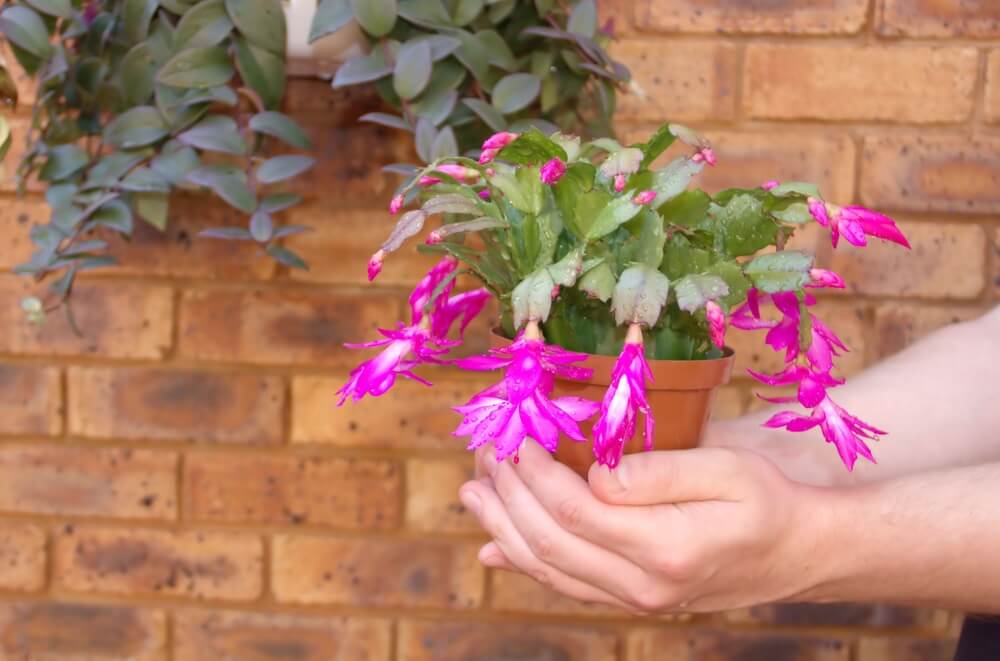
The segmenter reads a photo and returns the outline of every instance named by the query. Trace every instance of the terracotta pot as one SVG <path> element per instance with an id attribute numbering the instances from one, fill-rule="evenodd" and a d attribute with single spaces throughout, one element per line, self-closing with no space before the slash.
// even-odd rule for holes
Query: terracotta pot
<path id="1" fill-rule="evenodd" d="M 654 446 L 655 450 L 688 449 L 698 446 L 710 415 L 716 389 L 729 382 L 734 360 L 732 351 L 727 349 L 725 357 L 717 359 L 684 361 L 676 360 L 649 360 L 654 382 L 647 385 L 647 396 L 656 420 Z M 587 361 L 578 365 L 593 369 L 592 378 L 584 382 L 557 379 L 554 396 L 577 396 L 600 402 L 611 382 L 611 376 L 617 358 L 612 356 L 590 355 Z M 585 477 L 594 461 L 591 429 L 596 419 L 582 423 L 581 428 L 589 438 L 588 443 L 579 443 L 562 438 L 556 458 Z M 635 437 L 626 445 L 625 453 L 642 452 L 642 435 L 643 423 L 640 419 Z M 494 332 L 491 336 L 491 346 L 496 348 L 510 344 L 510 340 Z"/>

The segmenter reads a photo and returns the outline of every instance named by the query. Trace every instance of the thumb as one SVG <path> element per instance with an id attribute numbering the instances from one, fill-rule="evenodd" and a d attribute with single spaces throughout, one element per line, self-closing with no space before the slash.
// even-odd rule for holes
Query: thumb
<path id="1" fill-rule="evenodd" d="M 735 495 L 738 484 L 744 479 L 743 462 L 737 452 L 724 448 L 700 448 L 690 450 L 646 452 L 624 456 L 618 467 L 612 470 L 596 464 L 590 468 L 588 479 L 592 491 L 597 498 L 609 504 L 620 505 L 644 505 L 730 499 Z"/>

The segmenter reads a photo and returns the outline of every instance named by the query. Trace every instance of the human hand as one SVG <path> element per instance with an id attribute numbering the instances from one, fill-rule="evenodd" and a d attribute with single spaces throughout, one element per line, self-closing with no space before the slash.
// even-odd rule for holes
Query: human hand
<path id="1" fill-rule="evenodd" d="M 823 510 L 820 491 L 789 480 L 761 455 L 721 447 L 628 455 L 614 472 L 595 464 L 586 482 L 534 443 L 524 444 L 518 465 L 508 461 L 499 464 L 484 450 L 476 455 L 481 479 L 464 484 L 460 491 L 462 501 L 494 539 L 480 550 L 479 559 L 487 566 L 525 573 L 555 590 L 580 601 L 608 603 L 636 612 L 713 611 L 791 598 L 811 588 L 816 571 L 834 550 L 819 548 L 817 532 L 822 529 Z"/>

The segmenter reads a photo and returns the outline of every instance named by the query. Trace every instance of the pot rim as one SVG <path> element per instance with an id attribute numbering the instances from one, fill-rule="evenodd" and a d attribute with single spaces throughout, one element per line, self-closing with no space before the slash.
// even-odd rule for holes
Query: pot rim
<path id="1" fill-rule="evenodd" d="M 648 360 L 653 377 L 652 382 L 647 384 L 647 389 L 653 391 L 689 391 L 712 390 L 729 382 L 732 372 L 735 359 L 735 351 L 729 347 L 725 347 L 723 356 L 719 358 L 696 360 Z M 587 361 L 579 365 L 593 370 L 592 376 L 585 380 L 558 379 L 563 382 L 607 386 L 611 384 L 611 377 L 618 357 L 614 356 L 587 354 Z M 490 348 L 499 348 L 508 345 L 513 341 L 501 335 L 495 328 L 490 331 Z"/>

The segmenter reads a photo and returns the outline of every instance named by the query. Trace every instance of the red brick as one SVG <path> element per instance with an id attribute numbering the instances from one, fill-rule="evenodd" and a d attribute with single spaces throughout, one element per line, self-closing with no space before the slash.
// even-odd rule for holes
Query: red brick
<path id="1" fill-rule="evenodd" d="M 366 607 L 378 606 L 455 608 L 466 609 L 478 606 L 482 602 L 484 572 L 476 557 L 478 546 L 446 541 L 357 539 L 279 535 L 274 538 L 272 552 L 272 586 L 275 597 L 282 602 L 304 604 L 337 604 Z"/>
<path id="2" fill-rule="evenodd" d="M 918 123 L 963 121 L 970 116 L 973 105 L 973 94 L 978 68 L 978 52 L 971 48 L 815 46 L 754 44 L 748 47 L 745 82 L 746 108 L 753 117 L 772 119 L 815 119 L 859 121 L 877 120 Z"/>
<path id="3" fill-rule="evenodd" d="M 935 639 L 919 638 L 885 637 L 883 638 L 864 638 L 859 641 L 856 661 L 953 661 L 956 647 L 956 641 L 952 639 Z"/>
<path id="4" fill-rule="evenodd" d="M 952 2 L 937 0 L 879 0 L 877 7 L 876 27 L 880 34 L 891 36 L 938 37 L 960 37 L 987 38 L 1000 36 L 1000 16 L 991 0 L 973 0 L 969 2 Z"/>
<path id="5" fill-rule="evenodd" d="M 995 49 L 990 51 L 988 59 L 986 84 L 985 93 L 985 112 L 987 121 L 994 123 L 1000 122 L 1000 49 Z"/>
<path id="6" fill-rule="evenodd" d="M 403 661 L 437 661 L 447 659 L 562 659 L 576 661 L 614 661 L 618 658 L 616 651 L 618 640 L 614 633 L 588 627 L 535 625 L 526 623 L 440 622 L 403 621 L 400 625 L 398 660 Z"/>
<path id="7" fill-rule="evenodd" d="M 481 528 L 474 516 L 469 513 L 458 499 L 458 489 L 464 482 L 474 479 L 474 469 L 471 456 L 460 459 L 431 460 L 417 459 L 408 461 L 406 467 L 407 474 L 406 523 L 409 528 L 424 531 L 449 532 L 480 532 Z"/>
<path id="8" fill-rule="evenodd" d="M 39 514 L 66 515 L 83 515 L 151 519 L 176 519 L 176 472 L 177 456 L 173 453 L 125 449 L 74 448 L 51 445 L 45 446 L 25 445 L 0 447 L 0 510 Z"/>
<path id="9" fill-rule="evenodd" d="M 969 307 L 920 305 L 911 303 L 885 303 L 875 309 L 875 329 L 877 340 L 875 347 L 876 354 L 880 359 L 894 354 L 934 331 L 948 325 L 976 318 L 984 312 L 983 308 L 976 306 Z"/>
<path id="10" fill-rule="evenodd" d="M 46 367 L 10 364 L 0 364 L 0 434 L 58 435 L 62 429 L 62 401 L 59 370 L 54 367 Z"/>
<path id="11" fill-rule="evenodd" d="M 400 520 L 401 472 L 396 463 L 387 460 L 319 457 L 265 456 L 215 452 L 197 452 L 186 455 L 184 486 L 185 517 L 201 521 L 334 526 L 344 528 L 391 528 L 397 526 Z"/>
<path id="12" fill-rule="evenodd" d="M 343 407 L 335 406 L 338 398 L 335 394 L 346 382 L 346 374 L 341 378 L 301 376 L 294 378 L 292 385 L 293 404 L 291 437 L 293 443 L 319 443 L 343 446 L 464 450 L 464 442 L 451 435 L 461 419 L 451 408 L 465 403 L 476 393 L 489 385 L 492 381 L 455 378 L 445 371 L 430 369 L 420 372 L 435 384 L 432 388 L 400 379 L 386 395 L 376 399 L 367 398 L 359 402 L 348 401 Z"/>
<path id="13" fill-rule="evenodd" d="M 48 222 L 50 211 L 43 198 L 34 196 L 18 197 L 3 194 L 0 198 L 0 230 L 7 239 L 0 249 L 0 268 L 7 272 L 15 267 L 28 261 L 35 247 L 29 236 L 32 225 L 42 225 Z M 9 155 L 4 160 L 4 165 L 8 172 L 14 169 L 14 162 Z"/>
<path id="14" fill-rule="evenodd" d="M 117 358 L 160 359 L 171 344 L 172 293 L 170 288 L 137 284 L 81 281 L 75 286 L 71 301 L 74 316 L 81 335 L 76 335 L 63 310 L 49 315 L 43 325 L 37 326 L 27 321 L 19 303 L 21 297 L 43 293 L 26 278 L 12 276 L 0 278 L 0 299 L 8 302 L 0 308 L 0 326 L 6 329 L 0 338 L 0 352 L 39 355 L 95 355 Z"/>
<path id="15" fill-rule="evenodd" d="M 181 303 L 179 349 L 183 357 L 219 361 L 243 361 L 264 364 L 286 364 L 325 365 L 353 363 L 361 354 L 341 347 L 344 342 L 358 342 L 375 337 L 376 327 L 391 327 L 399 319 L 399 301 L 390 295 L 374 293 L 320 293 L 285 291 L 235 291 L 214 289 L 185 292 Z"/>
<path id="16" fill-rule="evenodd" d="M 732 45 L 715 42 L 684 42 L 683 48 L 679 48 L 673 43 L 647 39 L 622 41 L 613 47 L 611 53 L 630 69 L 634 80 L 645 93 L 646 99 L 632 93 L 620 96 L 618 117 L 623 120 L 676 121 L 718 119 L 722 120 L 734 118 L 735 112 L 736 60 L 737 51 Z"/>
<path id="17" fill-rule="evenodd" d="M 547 588 L 524 574 L 502 571 L 493 571 L 491 575 L 491 610 L 513 613 L 527 613 L 543 615 L 561 615 L 577 617 L 598 617 L 603 616 L 632 617 L 621 609 L 599 604 L 588 604 L 561 595 Z"/>
<path id="18" fill-rule="evenodd" d="M 863 158 L 860 195 L 864 203 L 877 208 L 924 212 L 933 211 L 979 213 L 1000 213 L 1000 139 L 951 136 L 900 136 L 896 137 L 873 137 L 865 140 Z"/>
<path id="19" fill-rule="evenodd" d="M 38 591 L 45 587 L 47 554 L 46 545 L 46 533 L 35 525 L 4 522 L 0 526 L 0 589 L 16 591 Z"/>
<path id="20" fill-rule="evenodd" d="M 636 7 L 637 25 L 642 29 L 668 32 L 727 33 L 776 33 L 799 34 L 856 33 L 865 24 L 868 0 L 782 0 L 749 4 L 743 0 L 639 0 Z"/>
<path id="21" fill-rule="evenodd" d="M 893 606 L 868 604 L 774 604 L 753 607 L 748 609 L 726 613 L 726 619 L 731 622 L 766 626 L 807 628 L 812 627 L 874 628 L 947 630 L 951 615 L 945 611 L 913 609 Z"/>
<path id="22" fill-rule="evenodd" d="M 700 630 L 693 631 L 661 627 L 657 629 L 640 629 L 629 633 L 626 657 L 627 661 L 730 661 L 736 658 L 749 661 L 850 661 L 850 647 L 844 642 L 833 638 L 763 632 L 759 633 Z"/>
<path id="23" fill-rule="evenodd" d="M 0 651 L 3 658 L 14 661 L 166 661 L 166 617 L 163 611 L 104 605 L 76 603 L 11 603 L 0 605 Z"/>
<path id="24" fill-rule="evenodd" d="M 285 245 L 306 260 L 310 267 L 308 271 L 291 270 L 291 276 L 298 280 L 361 285 L 367 285 L 367 263 L 371 254 L 376 251 L 392 230 L 395 220 L 384 207 L 364 210 L 338 210 L 331 212 L 329 205 L 314 204 L 295 210 L 295 222 L 313 227 L 314 231 L 298 235 L 286 240 Z M 378 279 L 379 285 L 399 285 L 411 288 L 437 260 L 434 256 L 418 253 L 416 247 L 423 240 L 422 236 L 416 237 L 386 259 L 384 268 Z M 428 229 L 437 221 L 433 220 L 428 223 Z"/>
<path id="25" fill-rule="evenodd" d="M 162 530 L 120 529 L 66 526 L 56 537 L 54 556 L 54 577 L 59 586 L 73 591 L 133 595 L 166 595 L 180 597 L 234 601 L 252 600 L 261 594 L 262 546 L 259 537 L 247 534 L 188 531 L 174 533 Z"/>
<path id="26" fill-rule="evenodd" d="M 180 661 L 217 661 L 225 659 L 255 661 L 290 659 L 305 661 L 388 661 L 390 652 L 390 626 L 388 621 L 347 617 L 340 618 L 230 612 L 198 611 L 182 611 L 175 616 L 174 637 L 174 658 Z"/>
<path id="27" fill-rule="evenodd" d="M 170 197 L 167 229 L 162 232 L 143 222 L 137 220 L 132 236 L 127 240 L 114 233 L 108 233 L 109 251 L 119 262 L 110 273 L 126 275 L 150 275 L 197 278 L 242 279 L 267 279 L 275 272 L 275 261 L 264 253 L 257 244 L 247 241 L 227 241 L 197 236 L 199 232 L 210 227 L 246 227 L 249 221 L 247 215 L 236 210 L 212 195 L 174 194 Z"/>
<path id="28" fill-rule="evenodd" d="M 279 377 L 209 372 L 131 368 L 81 368 L 68 370 L 69 425 L 70 433 L 89 437 L 140 440 L 278 444 L 282 438 L 282 418 L 285 401 L 283 380 Z"/>

